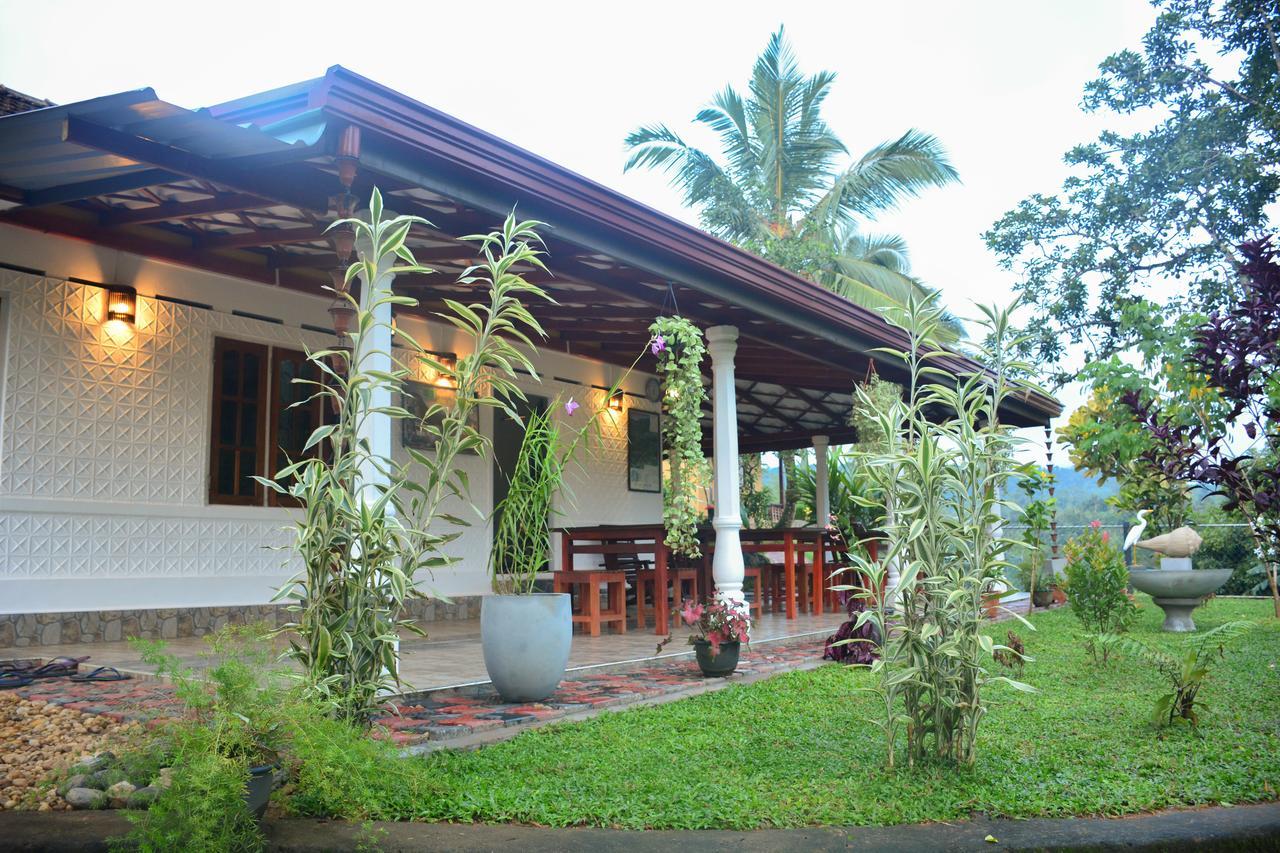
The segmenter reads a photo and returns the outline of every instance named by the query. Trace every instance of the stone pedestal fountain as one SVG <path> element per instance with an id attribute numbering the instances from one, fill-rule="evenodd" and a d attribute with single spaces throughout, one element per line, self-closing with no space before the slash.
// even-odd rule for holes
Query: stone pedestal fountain
<path id="1" fill-rule="evenodd" d="M 1149 594 L 1165 613 L 1163 630 L 1173 632 L 1192 632 L 1197 629 L 1191 615 L 1194 609 L 1202 604 L 1207 596 L 1224 584 L 1231 576 L 1231 569 L 1201 571 L 1192 569 L 1192 557 L 1204 540 L 1190 527 L 1181 527 L 1164 535 L 1137 542 L 1137 546 L 1161 555 L 1160 569 L 1129 569 L 1130 578 L 1134 587 Z"/>

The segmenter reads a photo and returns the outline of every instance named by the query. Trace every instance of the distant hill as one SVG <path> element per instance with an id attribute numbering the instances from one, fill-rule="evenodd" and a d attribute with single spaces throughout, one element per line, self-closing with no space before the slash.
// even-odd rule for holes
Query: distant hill
<path id="1" fill-rule="evenodd" d="M 1058 522 L 1059 526 L 1084 525 L 1095 520 L 1108 524 L 1124 522 L 1125 516 L 1106 503 L 1107 499 L 1118 493 L 1118 485 L 1113 481 L 1102 484 L 1074 468 L 1066 467 L 1054 467 Z M 1029 501 L 1020 490 L 1014 489 L 1009 498 L 1022 507 Z"/>

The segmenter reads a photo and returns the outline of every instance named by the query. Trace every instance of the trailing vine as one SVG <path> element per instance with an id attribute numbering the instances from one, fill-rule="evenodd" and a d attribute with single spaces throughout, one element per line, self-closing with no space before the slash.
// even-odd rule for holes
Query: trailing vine
<path id="1" fill-rule="evenodd" d="M 649 328 L 652 338 L 651 350 L 657 358 L 657 370 L 662 383 L 665 416 L 662 421 L 663 446 L 670 469 L 663 491 L 663 516 L 667 544 L 674 552 L 690 557 L 700 556 L 697 528 L 700 517 L 697 504 L 699 486 L 710 478 L 709 467 L 702 451 L 701 415 L 706 395 L 702 382 L 701 364 L 706 351 L 702 333 L 691 321 L 678 316 L 657 318 Z"/>

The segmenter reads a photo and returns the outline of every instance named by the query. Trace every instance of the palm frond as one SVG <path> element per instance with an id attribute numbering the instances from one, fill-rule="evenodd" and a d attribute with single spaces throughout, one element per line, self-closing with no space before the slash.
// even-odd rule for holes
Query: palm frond
<path id="1" fill-rule="evenodd" d="M 809 215 L 814 224 L 830 225 L 854 216 L 871 218 L 879 212 L 893 208 L 906 198 L 918 196 L 924 189 L 945 185 L 959 180 L 958 173 L 952 165 L 939 141 L 931 135 L 914 130 L 909 130 L 897 139 L 884 142 L 871 149 L 835 180 L 831 188 L 814 206 Z"/>
<path id="2" fill-rule="evenodd" d="M 683 192 L 685 205 L 711 212 L 706 223 L 710 230 L 727 239 L 743 239 L 755 235 L 758 227 L 752 206 L 735 181 L 706 153 L 685 143 L 679 136 L 664 125 L 640 127 L 627 136 L 625 143 L 633 151 L 623 170 L 639 167 L 652 168 L 671 174 L 671 183 Z"/>

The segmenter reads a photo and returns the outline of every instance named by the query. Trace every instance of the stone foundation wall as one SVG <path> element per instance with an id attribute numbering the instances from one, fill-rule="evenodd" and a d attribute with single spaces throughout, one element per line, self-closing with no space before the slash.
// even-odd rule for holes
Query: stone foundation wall
<path id="1" fill-rule="evenodd" d="M 244 606 L 22 614 L 0 614 L 0 649 L 25 648 L 83 643 L 116 642 L 132 638 L 163 639 L 202 637 L 228 625 L 260 623 L 275 627 L 284 622 L 288 614 L 281 605 L 248 605 Z M 479 617 L 481 596 L 467 596 L 447 602 L 433 599 L 417 599 L 407 607 L 407 614 L 418 622 L 459 621 Z"/>

